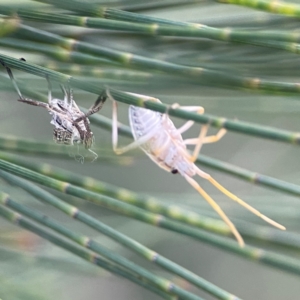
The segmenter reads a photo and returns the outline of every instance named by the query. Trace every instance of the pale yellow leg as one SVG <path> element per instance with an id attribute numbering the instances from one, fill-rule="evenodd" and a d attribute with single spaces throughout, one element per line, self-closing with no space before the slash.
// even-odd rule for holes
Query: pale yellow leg
<path id="1" fill-rule="evenodd" d="M 187 156 L 190 161 L 193 162 L 196 160 L 203 144 L 203 142 L 206 136 L 208 128 L 207 124 L 203 125 L 202 124 L 199 135 L 197 139 L 195 139 L 195 147 L 192 155 Z M 172 108 L 179 108 L 188 111 L 194 111 L 199 114 L 203 114 L 204 112 L 204 108 L 200 106 L 182 106 L 182 107 L 177 104 L 173 104 Z M 186 131 L 194 125 L 194 121 L 189 120 L 183 125 L 179 128 L 177 129 L 180 134 L 181 134 Z"/>
<path id="2" fill-rule="evenodd" d="M 229 191 L 214 179 L 208 174 L 197 168 L 197 174 L 201 177 L 207 180 L 213 185 L 221 192 L 232 200 L 238 203 L 245 208 L 254 214 L 270 224 L 282 230 L 285 230 L 286 228 L 280 224 L 274 221 L 261 213 L 256 209 L 251 206 L 241 199 Z"/>
<path id="3" fill-rule="evenodd" d="M 174 109 L 179 108 L 188 111 L 195 111 L 199 114 L 203 114 L 204 112 L 204 108 L 200 106 L 180 106 L 180 105 L 176 103 L 170 106 Z M 181 134 L 186 131 L 193 126 L 195 122 L 191 120 L 190 120 L 185 123 L 179 128 L 176 130 Z"/>
<path id="4" fill-rule="evenodd" d="M 153 131 L 126 146 L 119 148 L 118 147 L 118 130 L 117 109 L 117 103 L 113 98 L 109 92 L 109 90 L 106 91 L 108 98 L 112 99 L 112 144 L 114 152 L 118 155 L 134 149 L 139 147 L 143 144 L 147 142 L 153 135 Z"/>
<path id="5" fill-rule="evenodd" d="M 199 193 L 211 206 L 219 215 L 228 226 L 242 248 L 244 246 L 244 242 L 243 239 L 239 233 L 234 225 L 227 216 L 217 203 L 205 192 L 195 180 L 190 177 L 186 175 L 184 177 Z"/>
<path id="6" fill-rule="evenodd" d="M 226 134 L 227 130 L 223 128 L 219 130 L 216 135 L 208 136 L 205 137 L 202 143 L 203 144 L 213 143 L 217 142 Z M 198 143 L 199 138 L 191 138 L 193 139 L 188 139 L 184 140 L 184 144 L 189 145 L 193 145 Z"/>

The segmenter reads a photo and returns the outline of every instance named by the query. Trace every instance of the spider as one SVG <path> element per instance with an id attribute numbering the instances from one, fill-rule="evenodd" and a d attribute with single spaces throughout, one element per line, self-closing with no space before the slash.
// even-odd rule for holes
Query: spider
<path id="1" fill-rule="evenodd" d="M 1 63 L 6 69 L 8 74 L 19 96 L 18 101 L 26 103 L 35 106 L 40 106 L 46 108 L 52 117 L 51 124 L 54 125 L 53 138 L 56 143 L 70 145 L 79 144 L 83 144 L 87 150 L 91 152 L 94 156 L 93 161 L 97 159 L 98 156 L 91 148 L 94 142 L 94 135 L 90 128 L 89 116 L 99 111 L 102 107 L 106 99 L 103 94 L 100 95 L 87 113 L 83 113 L 79 108 L 73 98 L 72 90 L 68 89 L 68 92 L 62 84 L 61 88 L 64 94 L 64 100 L 58 99 L 52 97 L 52 85 L 47 75 L 46 77 L 48 84 L 48 103 L 41 102 L 24 97 L 21 93 L 19 87 L 18 87 L 11 70 L 2 60 Z"/>

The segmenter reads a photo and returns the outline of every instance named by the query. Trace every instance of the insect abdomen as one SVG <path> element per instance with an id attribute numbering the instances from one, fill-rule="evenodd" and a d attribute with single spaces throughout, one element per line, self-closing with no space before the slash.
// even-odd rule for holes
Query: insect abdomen
<path id="1" fill-rule="evenodd" d="M 165 125 L 162 114 L 157 112 L 142 108 L 130 106 L 129 111 L 129 118 L 130 124 L 135 140 L 138 140 L 147 134 L 150 134 L 149 140 L 140 146 L 150 158 L 162 168 L 170 172 L 177 170 L 180 174 L 185 175 L 194 176 L 195 174 L 193 163 L 187 160 L 183 153 L 187 150 L 181 137 L 173 123 L 170 119 Z"/>

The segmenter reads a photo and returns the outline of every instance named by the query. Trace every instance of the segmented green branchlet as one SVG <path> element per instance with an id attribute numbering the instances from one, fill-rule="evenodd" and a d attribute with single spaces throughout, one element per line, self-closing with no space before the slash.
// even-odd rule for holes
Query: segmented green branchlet
<path id="1" fill-rule="evenodd" d="M 46 68 L 53 69 L 59 72 L 65 72 L 63 73 L 73 74 L 73 76 L 87 76 L 92 77 L 91 80 L 96 79 L 97 82 L 101 82 L 99 79 L 109 80 L 110 79 L 116 80 L 121 83 L 124 81 L 126 84 L 130 85 L 130 82 L 134 81 L 134 84 L 139 84 L 140 81 L 142 83 L 146 81 L 149 82 L 149 80 L 154 79 L 154 75 L 143 71 L 133 70 L 125 70 L 118 68 L 113 68 L 109 69 L 104 67 L 99 67 L 95 65 L 91 66 L 87 66 L 76 64 L 70 64 L 55 62 L 50 62 L 42 65 Z"/>
<path id="2" fill-rule="evenodd" d="M 105 85 L 115 84 L 117 80 L 119 86 L 126 86 L 127 90 L 133 84 L 135 88 L 138 84 L 142 85 L 147 83 L 151 80 L 155 80 L 154 75 L 143 71 L 133 70 L 123 70 L 119 68 L 108 69 L 107 66 L 113 67 L 115 64 L 107 60 L 84 54 L 77 52 L 73 52 L 70 54 L 65 55 L 65 50 L 59 47 L 45 44 L 28 41 L 25 44 L 24 41 L 11 38 L 0 38 L 0 46 L 10 48 L 8 49 L 15 48 L 46 55 L 54 58 L 59 62 L 52 61 L 43 63 L 43 67 L 54 70 L 55 71 L 67 73 L 74 76 L 91 76 L 90 80 Z M 34 94 L 33 89 L 27 89 L 26 94 Z M 19 83 L 20 89 L 25 90 L 24 84 Z M 47 97 L 44 97 L 44 102 L 47 101 Z M 36 99 L 33 95 L 32 98 Z M 81 63 L 85 65 L 80 65 Z"/>
<path id="3" fill-rule="evenodd" d="M 110 60 L 65 49 L 58 46 L 30 41 L 27 38 L 26 43 L 21 37 L 17 39 L 5 37 L 0 39 L 0 45 L 9 49 L 14 48 L 21 50 L 33 52 L 40 54 L 44 54 L 55 59 L 58 63 L 52 61 L 49 63 L 45 62 L 44 67 L 57 71 L 67 73 L 71 75 L 88 75 L 94 78 L 103 78 L 104 84 L 109 84 L 111 79 L 113 85 L 116 83 L 113 79 L 119 80 L 118 85 L 122 84 L 121 80 L 126 82 L 126 89 L 132 85 L 147 83 L 148 84 L 151 79 L 159 88 L 162 83 L 159 79 L 158 75 L 143 71 L 123 69 L 124 66 Z M 271 55 L 268 49 L 268 53 L 257 51 L 255 55 L 255 61 L 260 60 L 259 69 L 265 75 L 273 75 L 274 73 L 285 76 L 287 73 L 292 76 L 297 76 L 297 70 L 290 69 L 294 63 L 292 56 L 287 63 L 285 53 L 280 54 L 276 53 L 276 64 L 270 60 L 275 58 L 275 54 Z M 202 53 L 201 57 L 204 61 L 209 60 L 209 65 L 221 71 L 222 67 L 226 69 L 237 64 L 239 68 L 245 68 L 250 71 L 256 71 L 258 66 L 254 63 L 253 59 L 247 58 L 247 61 L 237 60 L 237 57 L 244 57 L 244 53 L 237 50 L 236 52 L 232 47 L 230 52 L 224 53 L 220 56 L 214 52 Z M 164 77 L 163 84 L 165 88 L 167 84 L 173 87 L 175 79 L 176 81 L 197 85 L 197 82 L 193 82 L 188 78 Z M 184 59 L 184 63 L 195 64 L 197 60 L 198 51 L 196 49 L 190 56 L 190 60 Z M 107 70 L 106 66 L 114 67 L 118 67 L 118 70 Z M 89 67 L 75 65 L 80 64 L 89 65 Z M 180 61 L 180 56 L 176 60 L 178 64 Z M 173 46 L 169 45 L 166 49 Z"/>
<path id="4" fill-rule="evenodd" d="M 30 169 L 42 174 L 62 181 L 66 181 L 77 186 L 106 195 L 140 207 L 154 213 L 159 213 L 171 219 L 197 227 L 206 229 L 212 232 L 228 236 L 230 233 L 227 227 L 220 220 L 211 219 L 185 209 L 173 204 L 169 205 L 164 204 L 158 199 L 133 192 L 95 179 L 90 177 L 84 177 L 50 165 L 49 164 L 32 162 L 10 153 L 0 152 L 0 158 Z M 279 245 L 299 250 L 300 248 L 300 236 L 292 232 L 283 232 L 266 227 L 253 224 L 235 219 L 235 223 L 239 231 L 244 237 L 248 237 L 252 239 Z M 184 231 L 182 227 L 178 226 L 177 232 L 191 236 L 198 239 L 197 230 L 195 235 L 190 234 L 190 230 Z M 213 166 L 218 165 L 218 161 L 213 160 Z M 298 185 L 298 191 L 297 193 L 300 197 L 300 188 Z M 287 189 L 290 184 L 285 182 Z M 175 228 L 169 227 L 170 231 Z M 231 166 L 235 170 L 235 166 Z M 291 184 L 294 189 L 296 187 Z M 200 212 L 203 212 L 202 207 Z M 261 174 L 262 178 L 265 176 Z M 288 193 L 292 192 L 287 190 Z"/>
<path id="5" fill-rule="evenodd" d="M 109 19 L 140 23 L 166 25 L 171 25 L 179 27 L 190 27 L 192 23 L 182 22 L 158 18 L 146 15 L 139 14 L 117 9 L 106 7 L 92 3 L 86 5 L 76 1 L 76 6 L 73 0 L 67 0 L 63 1 L 57 0 L 38 0 L 41 2 L 50 4 L 72 11 L 79 13 L 85 16 L 94 16 L 102 18 Z M 291 16 L 298 17 L 300 16 L 300 8 L 298 4 L 292 3 L 288 3 L 272 0 L 271 1 L 265 0 L 260 0 L 256 1 L 252 0 L 219 0 L 219 2 L 246 6 L 274 13 Z M 226 35 L 226 31 L 222 34 L 230 40 L 232 31 Z M 294 48 L 293 46 L 282 45 L 286 50 Z M 252 21 L 255 23 L 256 19 Z M 293 41 L 290 34 L 291 41 Z"/>
<path id="6" fill-rule="evenodd" d="M 146 101 L 141 97 L 135 96 L 116 90 L 110 89 L 111 94 L 115 100 L 128 104 L 140 107 L 144 107 L 156 111 L 163 113 L 167 111 L 170 116 L 174 116 L 186 120 L 192 120 L 198 123 L 209 124 L 220 129 L 222 127 L 232 131 L 238 132 L 270 139 L 296 144 L 300 144 L 300 133 L 277 129 L 270 127 L 257 125 L 251 123 L 228 119 L 206 114 L 198 114 L 178 109 L 172 109 L 167 105 L 150 101 Z M 35 65 L 31 64 L 0 54 L 0 58 L 4 63 L 10 67 L 15 68 L 40 76 L 45 77 L 46 75 L 52 80 L 64 83 L 68 82 L 71 86 L 85 90 L 94 93 L 98 95 L 103 93 L 104 89 L 94 84 L 89 83 L 68 75 L 54 71 Z M 289 92 L 300 92 L 298 84 L 286 84 L 291 88 Z"/>
<path id="7" fill-rule="evenodd" d="M 139 276 L 150 282 L 155 286 L 166 292 L 170 292 L 169 287 L 174 286 L 175 290 L 180 289 L 177 285 L 144 269 L 122 257 L 111 252 L 111 250 L 107 249 L 95 241 L 87 237 L 75 233 L 75 232 L 63 227 L 58 223 L 49 217 L 45 219 L 43 215 L 28 208 L 20 204 L 10 198 L 1 203 L 21 213 L 22 213 L 38 222 L 51 228 L 66 236 L 81 245 L 90 249 L 112 261 L 128 269 Z M 8 173 L 0 170 L 0 176 L 11 183 L 20 187 L 32 194 L 38 199 L 47 203 L 52 204 L 62 202 L 58 198 L 54 196 L 33 184 Z M 190 272 L 190 276 L 184 276 L 184 278 L 220 299 L 240 300 L 237 297 L 223 290 L 207 281 Z M 69 206 L 71 214 L 77 208 Z"/>
<path id="8" fill-rule="evenodd" d="M 161 1 L 157 2 L 155 1 L 147 2 L 149 1 L 143 2 L 132 2 L 127 3 L 125 2 L 120 4 L 122 5 L 118 6 L 118 10 L 119 9 L 132 12 L 135 11 L 140 11 L 156 9 L 161 9 L 168 8 L 170 9 L 174 7 L 180 7 L 191 4 L 196 4 L 197 2 L 201 3 L 203 1 L 201 0 L 186 0 L 183 2 L 180 0 L 174 0 L 170 1 Z"/>
<path id="9" fill-rule="evenodd" d="M 97 64 L 97 66 L 107 65 L 112 66 L 117 65 L 117 64 L 109 60 L 94 56 L 74 51 L 70 51 L 62 48 L 59 46 L 55 46 L 48 44 L 44 43 L 40 43 L 28 40 L 27 39 L 26 44 L 21 37 L 19 39 L 6 37 L 0 39 L 0 44 L 2 47 L 15 48 L 22 50 L 33 52 L 40 54 L 44 54 L 57 60 L 63 62 L 73 62 L 81 64 L 93 65 Z"/>
<path id="10" fill-rule="evenodd" d="M 147 248 L 133 240 L 123 235 L 116 231 L 99 221 L 80 211 L 75 207 L 63 202 L 55 197 L 49 197 L 49 195 L 45 195 L 41 190 L 37 191 L 37 189 L 31 189 L 29 184 L 26 185 L 21 187 L 25 188 L 39 199 L 43 199 L 45 201 L 49 204 L 53 205 L 57 208 L 76 219 L 81 221 L 95 229 L 107 235 L 131 249 L 144 257 L 149 260 L 154 262 L 170 271 L 175 273 L 180 276 L 197 285 L 204 286 L 207 291 L 213 290 L 214 288 L 211 284 L 200 278 L 196 275 L 189 271 L 184 269 L 161 256 L 157 253 Z M 66 188 L 65 182 L 61 187 Z M 0 172 L 2 177 L 4 172 Z M 222 291 L 222 293 L 218 295 L 224 294 Z"/>
<path id="11" fill-rule="evenodd" d="M 235 253 L 245 258 L 260 262 L 292 273 L 300 275 L 300 262 L 295 259 L 268 251 L 253 247 L 247 246 L 243 248 L 239 247 L 234 241 L 213 235 L 210 233 L 206 233 L 198 229 L 198 233 L 188 234 L 204 242 L 228 251 Z M 92 201 L 100 202 L 108 208 L 116 207 L 116 211 L 124 214 L 125 209 L 128 204 L 120 203 L 112 198 L 108 203 L 107 197 L 75 187 L 65 182 L 61 182 L 20 167 L 4 161 L 0 159 L 0 167 L 1 169 L 35 182 L 68 194 Z M 93 228 L 107 235 L 148 259 L 165 268 L 172 272 L 176 272 L 176 264 L 164 258 L 156 253 L 137 243 L 117 232 L 113 230 L 97 220 L 91 220 L 89 215 L 79 214 L 77 210 L 67 208 L 68 204 L 61 202 L 57 207 L 67 213 L 79 220 L 84 222 Z M 166 219 L 161 215 L 153 219 L 154 224 L 158 224 L 163 227 L 162 224 L 166 225 L 171 223 L 166 223 Z M 138 208 L 128 207 L 129 216 L 137 217 Z M 143 211 L 139 209 L 139 216 L 142 216 Z M 179 227 L 184 228 L 183 223 Z M 132 214 L 133 210 L 137 213 Z M 145 219 L 140 218 L 141 222 Z M 194 231 L 191 229 L 190 233 Z M 166 226 L 165 228 L 170 228 Z"/>
<path id="12" fill-rule="evenodd" d="M 227 28 L 226 29 L 210 27 L 203 24 L 187 23 L 186 26 L 170 25 L 166 25 L 157 23 L 147 24 L 136 23 L 114 20 L 87 17 L 83 17 L 50 13 L 20 8 L 18 9 L 12 8 L 8 5 L 1 5 L 0 12 L 5 15 L 17 15 L 22 19 L 39 22 L 43 22 L 84 27 L 133 32 L 153 36 L 166 36 L 202 38 L 207 38 L 215 40 L 239 42 L 264 46 L 272 47 L 273 46 L 266 41 L 287 42 L 292 42 L 296 43 L 300 41 L 300 34 L 294 33 L 275 31 L 256 32 L 244 30 L 244 31 Z M 276 48 L 276 43 L 273 47 Z"/>
<path id="13" fill-rule="evenodd" d="M 242 0 L 217 0 L 222 3 L 226 3 L 240 5 L 253 8 L 256 9 L 269 12 L 298 18 L 300 17 L 300 5 L 297 3 L 283 2 L 275 0 Z"/>
<path id="14" fill-rule="evenodd" d="M 45 229 L 31 221 L 24 218 L 22 214 L 14 212 L 0 204 L 0 215 L 7 220 L 14 223 L 23 228 L 30 231 L 54 244 L 61 248 L 62 248 L 83 259 L 107 270 L 115 274 L 126 278 L 142 286 L 159 295 L 165 299 L 171 300 L 175 298 L 169 294 L 158 289 L 148 282 L 140 278 L 133 275 L 132 272 L 120 267 L 115 264 L 101 258 L 100 255 L 95 254 L 95 253 L 71 243 L 65 239 Z M 4 200 L 9 199 L 7 194 L 0 193 L 1 200 L 5 198 Z M 201 297 L 194 297 L 192 298 L 182 298 L 185 299 L 201 300 Z"/>
<path id="15" fill-rule="evenodd" d="M 203 228 L 212 232 L 227 235 L 231 233 L 222 221 L 204 217 L 196 213 L 181 208 L 175 205 L 165 205 L 160 201 L 153 197 L 143 196 L 126 189 L 117 187 L 113 185 L 100 181 L 90 177 L 84 177 L 74 173 L 47 164 L 34 162 L 23 159 L 18 156 L 3 152 L 0 151 L 0 158 L 46 176 L 62 181 L 71 183 L 75 186 L 82 187 L 88 190 L 120 200 L 126 203 L 140 207 L 155 214 L 159 213 L 164 215 L 169 218 L 200 228 Z M 144 217 L 144 221 L 153 225 L 164 227 L 165 223 L 166 228 L 189 235 L 189 228 L 184 229 L 179 226 L 171 226 L 177 224 L 161 218 L 159 223 L 156 224 L 151 220 L 160 219 L 154 215 L 149 215 L 145 212 Z M 123 213 L 125 208 L 123 207 Z"/>
<path id="16" fill-rule="evenodd" d="M 165 74 L 187 78 L 194 82 L 205 82 L 206 86 L 208 84 L 237 88 L 235 89 L 245 88 L 253 90 L 257 90 L 266 91 L 274 93 L 299 93 L 299 85 L 294 83 L 273 82 L 254 77 L 242 77 L 235 75 L 230 75 L 230 72 L 213 70 L 201 67 L 191 67 L 133 54 L 128 52 L 124 52 L 101 46 L 75 40 L 76 39 L 68 39 L 58 35 L 27 26 L 21 24 L 17 33 L 16 36 L 22 39 L 33 40 L 59 46 L 70 52 L 77 51 L 86 54 L 103 57 L 125 66 L 133 68 L 142 68 L 151 71 L 163 72 Z M 60 80 L 66 79 L 64 75 Z M 56 79 L 52 78 L 54 80 L 58 80 L 57 76 Z"/>
<path id="17" fill-rule="evenodd" d="M 115 198 L 125 202 L 142 208 L 148 211 L 161 214 L 171 219 L 196 227 L 205 229 L 220 234 L 229 236 L 230 232 L 223 222 L 214 219 L 208 218 L 173 204 L 169 205 L 165 204 L 154 197 L 142 195 L 123 188 L 120 188 L 111 184 L 100 181 L 90 177 L 85 177 L 47 164 L 34 162 L 23 159 L 9 153 L 0 152 L 0 158 L 32 170 L 55 179 L 68 182 L 79 187 Z M 278 180 L 274 178 L 259 174 L 201 155 L 198 160 L 208 167 L 212 167 L 227 173 L 260 185 L 264 185 L 292 195 L 300 196 L 300 186 Z M 238 229 L 243 236 L 266 242 L 274 243 L 293 248 L 299 249 L 300 241 L 300 237 L 290 232 L 283 232 L 266 227 L 253 224 L 247 227 L 244 222 L 239 225 L 239 220 L 235 220 Z M 178 227 L 177 231 L 191 236 L 187 230 L 186 232 Z M 253 182 L 253 176 L 259 177 L 259 181 Z M 172 226 L 168 228 L 172 231 Z M 197 234 L 193 237 L 197 238 Z"/>

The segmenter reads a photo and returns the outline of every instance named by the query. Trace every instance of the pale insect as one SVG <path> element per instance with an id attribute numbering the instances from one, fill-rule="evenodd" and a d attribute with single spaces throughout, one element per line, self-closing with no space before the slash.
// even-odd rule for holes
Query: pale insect
<path id="1" fill-rule="evenodd" d="M 20 98 L 18 101 L 26 103 L 35 106 L 40 106 L 46 108 L 52 117 L 51 124 L 55 127 L 53 131 L 53 138 L 56 143 L 69 145 L 80 144 L 82 143 L 86 149 L 94 155 L 93 161 L 97 159 L 98 156 L 91 148 L 94 142 L 94 135 L 90 128 L 89 116 L 99 111 L 102 107 L 106 99 L 101 94 L 92 107 L 88 111 L 86 114 L 81 111 L 73 98 L 72 90 L 67 91 L 64 86 L 60 85 L 64 93 L 64 100 L 52 98 L 52 92 L 51 83 L 47 76 L 48 88 L 48 103 L 41 102 L 26 98 L 22 95 L 13 76 L 11 69 L 2 62 L 5 67 L 12 82 Z"/>
<path id="2" fill-rule="evenodd" d="M 285 230 L 285 227 L 270 219 L 226 189 L 207 173 L 199 169 L 194 163 L 197 158 L 203 144 L 212 143 L 216 142 L 222 138 L 227 131 L 223 128 L 215 135 L 207 137 L 208 125 L 202 125 L 199 135 L 197 138 L 183 140 L 182 133 L 188 130 L 194 123 L 194 121 L 188 121 L 181 127 L 177 129 L 167 114 L 152 111 L 144 108 L 132 106 L 129 107 L 129 120 L 132 133 L 135 140 L 134 142 L 122 148 L 118 148 L 118 131 L 117 108 L 117 103 L 113 98 L 107 89 L 107 95 L 113 102 L 113 111 L 112 120 L 113 124 L 112 135 L 113 148 L 116 154 L 121 154 L 132 149 L 139 147 L 160 167 L 174 174 L 178 173 L 184 177 L 191 186 L 197 190 L 219 215 L 228 226 L 238 242 L 240 246 L 244 246 L 244 241 L 234 225 L 220 207 L 200 186 L 192 177 L 198 175 L 207 180 L 214 186 L 224 194 L 267 222 L 280 229 Z M 179 108 L 188 111 L 193 111 L 203 115 L 205 108 L 198 106 L 193 106 L 181 107 L 177 104 L 173 104 L 172 108 Z M 159 99 L 143 95 L 128 93 L 139 98 L 143 101 L 152 101 L 162 103 Z M 188 152 L 186 145 L 195 145 L 192 155 Z"/>

